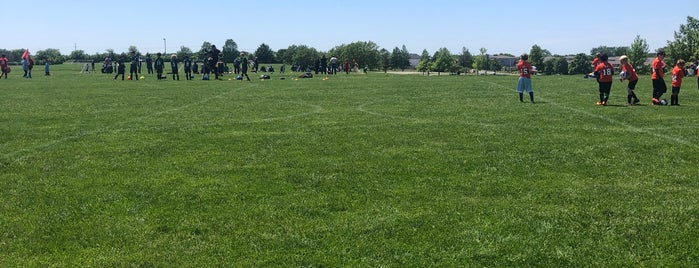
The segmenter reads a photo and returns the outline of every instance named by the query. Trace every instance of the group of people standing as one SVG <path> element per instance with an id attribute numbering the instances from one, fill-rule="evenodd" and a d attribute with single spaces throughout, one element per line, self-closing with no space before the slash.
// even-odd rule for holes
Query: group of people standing
<path id="1" fill-rule="evenodd" d="M 610 64 L 608 55 L 598 53 L 595 57 L 592 63 L 594 70 L 594 76 L 597 80 L 599 87 L 599 100 L 596 104 L 600 106 L 606 106 L 608 102 L 614 78 L 614 67 Z M 665 57 L 665 51 L 659 50 L 651 66 L 651 77 L 653 88 L 653 92 L 651 102 L 652 105 L 664 105 L 668 104 L 665 100 L 660 98 L 667 92 L 667 87 L 664 78 L 667 67 L 664 61 Z M 530 97 L 530 102 L 534 103 L 534 95 L 531 83 L 531 74 L 536 73 L 536 68 L 531 65 L 528 61 L 528 56 L 526 53 L 521 55 L 517 67 L 519 74 L 519 78 L 517 88 L 520 102 L 524 102 L 524 92 L 527 91 Z M 621 72 L 619 76 L 620 81 L 628 80 L 627 91 L 627 106 L 635 105 L 641 101 L 634 92 L 639 78 L 634 68 L 629 62 L 629 58 L 625 55 L 620 57 L 621 68 Z M 679 106 L 679 95 L 683 78 L 689 73 L 685 68 L 686 62 L 682 59 L 678 59 L 671 72 L 672 78 L 671 84 L 672 86 L 670 106 Z M 697 75 L 699 88 L 699 63 L 694 65 Z"/>
<path id="2" fill-rule="evenodd" d="M 194 80 L 193 74 L 202 74 L 202 80 L 211 80 L 210 75 L 213 74 L 215 80 L 220 80 L 226 67 L 223 61 L 221 51 L 217 49 L 215 45 L 212 45 L 209 51 L 206 52 L 202 61 L 201 71 L 198 63 L 194 61 L 187 55 L 180 61 L 176 54 L 172 54 L 169 61 L 171 69 L 172 80 L 180 80 L 179 71 L 180 62 L 182 63 L 186 80 Z M 164 74 L 165 62 L 161 53 L 157 53 L 154 60 L 149 53 L 146 56 L 145 61 L 148 74 L 155 74 L 158 80 L 168 79 Z M 250 65 L 245 53 L 240 53 L 240 57 L 234 62 L 235 66 L 235 72 L 238 76 L 239 80 L 246 77 L 249 82 L 250 79 L 247 73 Z M 141 60 L 133 50 L 127 60 L 130 62 L 130 70 L 128 80 L 139 80 L 139 76 L 141 72 Z M 116 81 L 121 74 L 122 80 L 125 80 L 125 74 L 127 58 L 123 53 L 119 58 L 116 63 L 117 72 L 114 78 Z M 104 65 L 111 65 L 111 59 L 107 58 Z"/>
<path id="3" fill-rule="evenodd" d="M 660 98 L 667 92 L 667 86 L 664 79 L 667 66 L 664 60 L 666 55 L 664 50 L 659 50 L 651 65 L 651 77 L 653 89 L 651 103 L 653 105 L 665 105 L 669 104 L 665 100 Z M 598 80 L 600 95 L 600 101 L 596 104 L 606 106 L 609 96 L 613 79 L 614 71 L 613 66 L 609 63 L 607 54 L 601 54 L 592 62 L 595 67 L 594 72 Z M 627 106 L 635 105 L 640 102 L 634 91 L 639 78 L 634 68 L 629 62 L 628 57 L 624 55 L 620 57 L 621 68 L 620 81 L 628 80 L 627 91 Z M 671 83 L 672 88 L 670 106 L 679 106 L 679 95 L 683 78 L 689 73 L 685 68 L 686 61 L 682 59 L 678 59 L 674 67 L 671 71 L 672 78 Z"/>

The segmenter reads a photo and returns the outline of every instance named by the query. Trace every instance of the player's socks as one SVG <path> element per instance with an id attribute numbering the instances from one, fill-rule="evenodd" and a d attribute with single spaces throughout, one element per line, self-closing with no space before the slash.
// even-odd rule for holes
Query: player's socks
<path id="1" fill-rule="evenodd" d="M 533 104 L 534 101 L 534 93 L 533 92 L 529 92 L 530 100 Z"/>
<path id="2" fill-rule="evenodd" d="M 523 93 L 519 93 L 519 98 L 520 102 L 523 102 Z"/>

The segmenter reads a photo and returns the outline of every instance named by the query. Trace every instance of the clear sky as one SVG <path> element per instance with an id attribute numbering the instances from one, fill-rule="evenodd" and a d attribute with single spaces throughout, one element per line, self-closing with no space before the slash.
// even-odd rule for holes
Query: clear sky
<path id="1" fill-rule="evenodd" d="M 529 51 L 534 43 L 556 54 L 590 53 L 591 48 L 601 46 L 629 46 L 637 35 L 646 40 L 652 51 L 665 45 L 689 16 L 699 16 L 699 2 L 694 0 L 654 1 L 642 0 L 600 1 L 578 0 L 558 1 L 436 0 L 424 1 L 402 0 L 322 0 L 210 1 L 142 0 L 92 1 L 72 0 L 36 0 L 30 1 L 2 0 L 0 18 L 5 22 L 0 41 L 0 48 L 11 49 L 27 48 L 34 52 L 48 48 L 55 48 L 67 55 L 76 48 L 90 54 L 113 49 L 117 52 L 123 52 L 133 45 L 143 52 L 176 51 L 183 45 L 197 52 L 205 40 L 222 48 L 226 39 L 233 39 L 241 50 L 253 52 L 264 42 L 274 51 L 293 45 L 306 45 L 324 52 L 338 45 L 359 41 L 371 41 L 388 50 L 405 45 L 410 52 L 419 54 L 426 48 L 431 54 L 443 46 L 458 55 L 464 46 L 476 55 L 481 47 L 491 54 L 502 53 L 518 54 Z"/>

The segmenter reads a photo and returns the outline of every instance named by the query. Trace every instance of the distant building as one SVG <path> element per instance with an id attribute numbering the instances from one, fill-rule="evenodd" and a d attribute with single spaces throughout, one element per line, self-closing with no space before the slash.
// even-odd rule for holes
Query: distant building
<path id="1" fill-rule="evenodd" d="M 516 65 L 519 59 L 520 58 L 512 56 L 504 55 L 495 55 L 491 56 L 488 56 L 489 59 L 492 59 L 496 61 L 504 68 L 508 70 L 512 70 L 516 68 Z"/>

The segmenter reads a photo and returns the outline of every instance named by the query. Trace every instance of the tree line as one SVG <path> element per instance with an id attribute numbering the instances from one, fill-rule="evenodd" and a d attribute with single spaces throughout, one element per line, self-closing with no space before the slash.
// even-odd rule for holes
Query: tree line
<path id="1" fill-rule="evenodd" d="M 410 67 L 410 53 L 405 45 L 391 49 L 381 48 L 373 41 L 360 41 L 337 46 L 325 52 L 306 45 L 294 45 L 275 51 L 263 42 L 254 52 L 249 52 L 261 63 L 280 63 L 299 66 L 304 69 L 313 67 L 315 61 L 323 56 L 330 57 L 334 56 L 343 61 L 357 61 L 361 66 L 374 70 L 404 70 Z M 592 69 L 590 62 L 596 53 L 605 53 L 611 57 L 625 55 L 629 56 L 631 64 L 641 73 L 649 73 L 649 67 L 644 65 L 647 58 L 653 56 L 645 39 L 637 35 L 630 46 L 613 47 L 601 46 L 591 49 L 589 54 L 581 53 L 566 56 L 555 55 L 537 45 L 532 46 L 529 52 L 529 61 L 535 66 L 539 67 L 539 72 L 547 74 L 576 74 L 589 73 Z M 446 48 L 442 48 L 431 54 L 425 49 L 420 56 L 416 69 L 423 72 L 449 72 L 456 73 L 471 70 L 510 71 L 501 65 L 493 56 L 504 56 L 515 57 L 514 55 L 506 54 L 489 55 L 486 48 L 480 48 L 478 54 L 474 55 L 464 46 L 460 54 L 453 54 Z M 679 30 L 674 33 L 674 41 L 668 41 L 665 48 L 667 65 L 673 66 L 677 59 L 693 62 L 699 59 L 699 21 L 688 15 L 687 23 L 680 26 Z M 135 46 L 130 46 L 126 52 L 117 52 L 113 49 L 108 49 L 103 53 L 89 55 L 81 50 L 72 51 L 69 55 L 62 55 L 59 50 L 50 48 L 32 54 L 39 65 L 48 60 L 51 64 L 59 64 L 69 61 L 101 61 L 108 57 L 113 58 L 133 51 L 138 55 L 144 56 Z M 197 52 L 183 45 L 175 54 L 180 58 L 188 57 L 201 60 L 213 44 L 205 41 Z M 224 62 L 233 62 L 240 53 L 237 43 L 229 38 L 220 49 L 223 55 Z M 0 49 L 0 53 L 6 54 L 11 62 L 19 62 L 24 49 Z"/>

